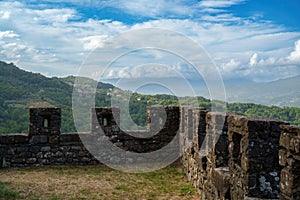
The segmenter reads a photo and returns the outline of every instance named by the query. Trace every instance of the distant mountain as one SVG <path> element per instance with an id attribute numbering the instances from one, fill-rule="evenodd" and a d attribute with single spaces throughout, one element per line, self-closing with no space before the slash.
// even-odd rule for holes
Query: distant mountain
<path id="1" fill-rule="evenodd" d="M 271 106 L 278 106 L 282 107 L 286 106 L 293 107 L 300 107 L 300 76 L 270 82 L 264 83 L 255 83 L 250 80 L 236 79 L 228 79 L 224 81 L 226 101 L 231 102 L 253 103 Z M 138 89 L 137 92 L 144 94 L 167 94 L 174 95 L 176 94 L 171 92 L 177 92 L 176 96 L 182 97 L 187 96 L 192 96 L 196 95 L 211 99 L 211 97 L 207 87 L 205 81 L 201 79 L 195 79 L 171 78 L 158 79 L 152 78 L 137 78 L 127 79 L 123 78 L 121 84 L 119 79 L 108 79 L 104 81 L 114 84 L 115 85 L 119 84 L 122 89 L 132 91 Z M 223 94 L 221 86 L 213 85 L 210 87 L 221 91 L 214 91 L 217 94 Z M 137 83 L 148 83 L 141 88 L 137 88 Z M 190 88 L 194 89 L 195 94 L 190 93 Z M 221 95 L 219 101 L 224 99 Z M 162 87 L 158 85 L 167 86 L 167 88 Z"/>
<path id="2" fill-rule="evenodd" d="M 238 86 L 231 85 L 231 86 L 226 85 L 227 101 L 232 102 L 249 102 L 267 105 L 284 106 L 300 107 L 300 75 L 295 77 L 289 78 L 266 83 L 254 83 Z"/>
<path id="3" fill-rule="evenodd" d="M 28 109 L 31 105 L 35 107 L 56 106 L 62 108 L 62 132 L 72 132 L 76 131 L 74 124 L 72 109 L 72 102 L 73 86 L 76 79 L 81 80 L 79 84 L 84 88 L 97 85 L 95 100 L 95 106 L 99 107 L 104 106 L 111 106 L 111 102 L 112 98 L 118 101 L 123 109 L 127 107 L 129 102 L 129 111 L 130 115 L 128 119 L 128 112 L 121 112 L 121 116 L 122 122 L 120 127 L 124 130 L 128 130 L 132 128 L 138 129 L 146 124 L 146 106 L 157 105 L 179 105 L 178 98 L 183 105 L 190 105 L 211 108 L 211 101 L 202 97 L 195 98 L 189 97 L 178 97 L 166 94 L 155 95 L 151 94 L 145 95 L 142 90 L 138 90 L 135 94 L 128 91 L 124 91 L 108 83 L 99 83 L 94 80 L 88 78 L 71 76 L 63 78 L 48 78 L 40 74 L 25 71 L 20 69 L 11 63 L 9 64 L 0 61 L 0 133 L 15 133 L 28 132 L 28 124 L 29 122 Z M 269 83 L 244 85 L 238 88 L 229 87 L 240 100 L 244 97 L 245 101 L 260 102 L 265 104 L 273 102 L 284 102 L 279 105 L 287 105 L 288 103 L 299 106 L 299 77 Z M 280 119 L 288 121 L 296 125 L 300 125 L 300 108 L 288 108 L 270 107 L 249 103 L 245 104 L 237 103 L 227 104 L 228 112 L 231 112 L 254 116 L 262 116 Z M 182 85 L 185 83 L 172 80 L 164 80 L 177 84 Z M 131 80 L 127 86 L 134 85 Z M 89 95 L 83 89 L 82 94 Z M 294 100 L 289 100 L 294 94 Z M 195 85 L 200 82 L 195 83 L 190 82 Z M 124 82 L 118 85 L 124 85 Z M 90 124 L 86 124 L 88 128 Z M 161 88 L 156 89 L 161 91 Z"/>
<path id="4" fill-rule="evenodd" d="M 97 83 L 97 89 L 111 90 L 117 88 L 113 85 L 108 83 L 98 82 L 94 80 L 89 78 L 83 77 L 67 76 L 69 77 L 60 78 L 60 80 L 69 85 L 73 87 L 73 85 L 76 79 L 80 79 L 80 82 L 84 82 L 86 84 L 92 85 L 96 85 Z"/>
<path id="5" fill-rule="evenodd" d="M 223 79 L 224 83 L 224 85 L 229 86 L 241 85 L 245 85 L 254 84 L 255 82 L 249 79 L 241 78 L 226 78 L 228 79 Z"/>

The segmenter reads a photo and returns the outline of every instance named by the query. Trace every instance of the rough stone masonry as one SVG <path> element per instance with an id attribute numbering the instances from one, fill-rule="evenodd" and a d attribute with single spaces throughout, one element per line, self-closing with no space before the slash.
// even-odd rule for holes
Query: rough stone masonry
<path id="1" fill-rule="evenodd" d="M 179 135 L 178 140 L 174 140 L 178 145 L 179 149 L 171 149 L 181 153 L 181 161 L 188 178 L 198 190 L 201 199 L 230 199 L 234 200 L 251 199 L 300 199 L 300 127 L 289 126 L 286 122 L 258 117 L 247 117 L 228 113 L 210 112 L 203 108 L 167 106 L 163 107 L 166 114 L 165 119 L 160 119 L 162 110 L 155 107 L 147 107 L 147 131 L 136 131 L 129 135 L 119 128 L 119 108 L 108 107 L 91 109 L 91 131 L 83 133 L 67 133 L 61 134 L 61 108 L 30 108 L 30 117 L 29 134 L 0 134 L 0 167 L 14 167 L 73 164 L 82 165 L 101 164 L 84 146 L 81 138 L 89 140 L 99 139 L 98 133 L 100 128 L 104 131 L 106 137 L 117 147 L 133 152 L 142 153 L 156 151 L 169 143 Z M 113 155 L 109 155 L 103 150 L 98 156 L 117 163 L 123 160 L 115 159 Z M 142 134 L 150 137 L 137 137 Z M 162 125 L 161 121 L 166 121 Z M 143 162 L 143 158 L 138 161 Z"/>

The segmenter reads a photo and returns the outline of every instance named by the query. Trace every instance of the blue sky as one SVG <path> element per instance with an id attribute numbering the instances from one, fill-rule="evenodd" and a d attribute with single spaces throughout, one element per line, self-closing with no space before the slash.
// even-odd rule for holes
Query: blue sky
<path id="1" fill-rule="evenodd" d="M 299 13 L 300 5 L 300 1 L 296 0 L 289 0 L 285 1 L 279 0 L 259 0 L 251 1 L 251 0 L 241 4 L 233 7 L 229 9 L 229 11 L 239 16 L 244 17 L 254 16 L 256 15 L 261 17 L 261 19 L 268 20 L 278 25 L 283 25 L 292 30 L 299 31 L 300 29 L 300 11 Z"/>
<path id="2" fill-rule="evenodd" d="M 224 79 L 243 79 L 260 82 L 268 81 L 300 75 L 300 14 L 299 10 L 300 4 L 298 0 L 218 0 L 204 0 L 200 1 L 192 0 L 157 0 L 147 1 L 105 0 L 101 1 L 93 0 L 47 0 L 7 1 L 0 1 L 0 60 L 16 63 L 21 68 L 49 76 L 59 76 L 76 75 L 79 68 L 93 49 L 110 38 L 127 31 L 145 28 L 162 28 L 178 32 L 190 38 L 200 44 L 210 55 Z M 123 69 L 111 74 L 111 78 L 129 77 Z M 130 74 L 135 77 L 144 73 Z"/>

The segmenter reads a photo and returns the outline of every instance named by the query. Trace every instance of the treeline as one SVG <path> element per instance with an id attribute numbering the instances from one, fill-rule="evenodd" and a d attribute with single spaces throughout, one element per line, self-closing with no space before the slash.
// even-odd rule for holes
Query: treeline
<path id="1" fill-rule="evenodd" d="M 296 107 L 283 107 L 283 108 L 275 106 L 266 106 L 258 104 L 248 103 L 228 103 L 227 106 L 229 112 L 240 114 L 248 116 L 260 116 L 274 119 L 278 119 L 289 122 L 292 125 L 300 126 L 300 108 Z"/>
<path id="2" fill-rule="evenodd" d="M 130 117 L 135 124 L 131 124 L 125 120 L 128 118 L 120 116 L 124 120 L 122 124 L 122 129 L 138 129 L 146 125 L 146 107 L 156 105 L 188 105 L 204 107 L 208 109 L 211 109 L 211 101 L 201 97 L 195 98 L 191 98 L 187 97 L 183 98 L 178 98 L 174 96 L 166 95 L 150 95 L 132 94 L 129 100 L 129 109 Z M 249 116 L 259 116 L 287 121 L 291 124 L 299 126 L 300 124 L 300 108 L 292 107 L 286 107 L 282 108 L 274 106 L 271 107 L 252 103 L 226 103 L 227 112 Z M 28 131 L 29 119 L 28 110 L 25 106 L 11 105 L 7 106 L 0 106 L 0 133 L 27 133 Z M 72 112 L 71 97 L 67 97 L 63 104 L 56 104 L 57 106 L 62 108 L 62 132 L 72 132 L 76 131 L 74 124 Z M 107 106 L 111 106 L 111 96 L 107 94 L 107 90 L 101 90 L 96 96 L 96 107 Z M 121 107 L 126 109 L 126 105 L 123 106 L 121 101 Z"/>
<path id="3" fill-rule="evenodd" d="M 179 105 L 183 106 L 187 105 L 192 106 L 197 106 L 206 108 L 210 110 L 212 107 L 212 102 L 206 98 L 200 97 L 184 97 L 176 98 L 175 96 L 165 95 L 153 95 L 155 96 L 137 94 L 133 94 L 130 103 L 131 116 L 133 120 L 137 123 L 141 125 L 145 125 L 146 121 L 145 120 L 146 116 L 145 114 L 146 110 L 146 106 L 159 104 L 160 105 Z M 287 107 L 267 106 L 258 104 L 250 103 L 224 103 L 216 103 L 215 107 L 221 106 L 225 106 L 225 111 L 228 112 L 248 116 L 258 116 L 286 121 L 293 125 L 300 126 L 300 108 L 296 107 Z"/>
<path id="4" fill-rule="evenodd" d="M 76 77 L 56 78 L 48 78 L 38 74 L 25 71 L 18 68 L 14 65 L 5 63 L 0 61 L 0 133 L 27 133 L 29 124 L 29 113 L 28 109 L 30 106 L 37 107 L 53 106 L 62 108 L 62 132 L 72 132 L 76 131 L 73 119 L 72 106 L 73 85 Z M 121 116 L 121 126 L 122 130 L 139 129 L 146 126 L 146 107 L 156 105 L 198 106 L 211 109 L 213 103 L 216 108 L 226 105 L 226 111 L 229 112 L 251 116 L 260 116 L 288 121 L 293 125 L 300 125 L 300 108 L 296 107 L 286 107 L 266 106 L 250 103 L 230 103 L 214 102 L 202 97 L 178 97 L 164 94 L 152 95 L 148 95 L 133 93 L 129 91 L 123 91 L 110 84 L 102 83 L 98 83 L 93 80 L 85 78 L 80 78 L 84 84 L 97 85 L 97 90 L 95 98 L 95 107 L 111 106 L 112 101 L 122 109 Z M 88 129 L 89 124 L 85 125 Z"/>

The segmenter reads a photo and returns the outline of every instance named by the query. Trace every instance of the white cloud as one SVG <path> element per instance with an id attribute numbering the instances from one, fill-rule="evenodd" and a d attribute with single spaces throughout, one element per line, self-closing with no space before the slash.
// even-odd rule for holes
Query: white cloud
<path id="1" fill-rule="evenodd" d="M 194 13 L 194 11 L 193 7 L 187 6 L 186 7 L 186 3 L 189 1 L 179 0 L 154 0 L 150 1 L 146 0 L 133 1 L 121 0 L 116 0 L 114 1 L 107 1 L 102 5 L 105 6 L 109 6 L 117 8 L 126 12 L 133 15 L 143 16 L 156 18 L 157 17 L 161 17 L 166 15 L 181 16 L 190 15 Z"/>
<path id="2" fill-rule="evenodd" d="M 67 8 L 57 8 L 53 9 L 45 8 L 33 8 L 19 2 L 0 2 L 0 12 L 10 12 L 11 14 L 9 19 L 4 20 L 0 18 L 0 22 L 3 27 L 9 27 L 13 30 L 0 31 L 0 59 L 5 61 L 18 63 L 18 66 L 27 69 L 34 65 L 40 68 L 37 71 L 42 73 L 46 69 L 49 74 L 56 75 L 75 74 L 78 68 L 89 52 L 91 50 L 103 41 L 106 40 L 108 35 L 113 36 L 127 29 L 127 26 L 119 22 L 107 20 L 94 20 L 90 19 L 85 21 L 77 21 L 80 17 L 76 10 Z M 65 66 L 63 70 L 58 66 Z M 15 42 L 15 47 L 10 45 Z M 23 48 L 18 48 L 22 46 Z"/>
<path id="3" fill-rule="evenodd" d="M 48 9 L 40 10 L 26 9 L 27 14 L 28 14 L 35 17 L 31 18 L 35 21 L 37 21 L 40 23 L 48 23 L 46 22 L 55 23 L 62 23 L 66 22 L 71 19 L 75 18 L 76 13 L 74 10 L 70 9 L 65 9 L 65 8 L 63 9 Z"/>
<path id="4" fill-rule="evenodd" d="M 103 0 L 99 1 L 89 0 L 43 0 L 39 1 L 35 0 L 31 0 L 31 2 L 42 3 L 56 2 L 59 3 L 65 2 L 77 5 L 83 7 L 96 7 L 100 8 L 111 7 L 116 8 L 122 11 L 133 15 L 151 17 L 155 18 L 167 15 L 180 16 L 185 15 L 183 16 L 189 15 L 196 11 L 193 7 L 197 5 L 197 1 L 193 0 L 192 1 L 188 0 L 154 0 L 150 1 L 146 0 L 131 1 L 121 0 Z"/>
<path id="5" fill-rule="evenodd" d="M 121 22 L 103 19 L 83 19 L 75 8 L 50 8 L 45 4 L 36 7 L 17 2 L 0 2 L 0 21 L 2 28 L 0 32 L 0 59 L 19 62 L 19 66 L 28 68 L 32 67 L 40 72 L 46 71 L 50 74 L 57 75 L 75 74 L 78 68 L 91 50 L 100 45 L 109 38 L 126 31 L 152 27 L 172 30 L 183 34 L 202 45 L 211 56 L 219 68 L 224 77 L 239 76 L 254 79 L 259 76 L 261 80 L 268 79 L 273 79 L 300 74 L 299 68 L 300 50 L 300 32 L 291 32 L 280 26 L 275 25 L 269 22 L 259 21 L 255 15 L 255 19 L 237 17 L 226 11 L 227 7 L 245 2 L 240 0 L 222 0 L 218 1 L 206 0 L 200 2 L 183 0 L 156 0 L 151 2 L 144 0 L 134 2 L 122 0 L 108 1 L 74 1 L 70 2 L 82 5 L 95 3 L 99 7 L 114 7 L 132 15 L 159 18 L 155 20 L 150 20 L 132 25 L 128 25 Z M 146 73 L 122 71 L 112 71 L 110 76 L 141 76 Z M 172 48 L 178 48 L 181 44 L 167 44 Z M 152 59 L 160 59 L 161 55 L 157 53 Z M 181 71 L 188 71 L 188 69 L 180 66 Z M 199 16 L 194 18 L 189 16 Z M 10 27 L 6 31 L 5 27 Z M 150 36 L 147 40 L 151 40 Z"/>
<path id="6" fill-rule="evenodd" d="M 4 19 L 9 19 L 10 18 L 10 14 L 12 14 L 8 11 L 1 11 L 0 14 L 1 18 Z M 1 17 L 1 15 L 2 15 L 2 16 Z"/>
<path id="7" fill-rule="evenodd" d="M 14 31 L 10 30 L 6 30 L 8 31 L 0 31 L 0 40 L 6 38 L 14 38 L 19 36 L 19 35 L 14 33 Z"/>
<path id="8" fill-rule="evenodd" d="M 295 42 L 295 48 L 293 52 L 290 52 L 292 53 L 288 56 L 288 60 L 293 61 L 291 62 L 295 61 L 298 62 L 299 66 L 300 64 L 300 40 L 299 40 Z"/>
<path id="9" fill-rule="evenodd" d="M 204 13 L 214 13 L 227 12 L 223 8 L 229 7 L 234 5 L 243 3 L 245 0 L 203 0 L 199 2 L 194 0 L 154 0 L 150 1 L 146 0 L 133 1 L 119 0 L 107 0 L 100 3 L 96 4 L 104 7 L 108 6 L 117 8 L 123 11 L 133 15 L 143 16 L 155 18 L 167 17 L 170 18 L 179 18 L 185 16 L 185 17 L 196 16 L 200 16 Z"/>
<path id="10" fill-rule="evenodd" d="M 103 41 L 107 40 L 108 36 L 106 35 L 102 35 L 98 36 L 90 36 L 82 38 L 79 40 L 83 42 L 83 48 L 86 50 L 93 50 L 98 47 L 98 48 L 102 48 L 100 47 L 103 46 Z"/>
<path id="11" fill-rule="evenodd" d="M 223 73 L 224 72 L 231 72 L 235 70 L 241 66 L 241 62 L 234 59 L 231 59 L 229 62 L 221 65 Z"/>
<path id="12" fill-rule="evenodd" d="M 132 66 L 116 67 L 109 69 L 108 70 L 104 76 L 104 78 L 108 79 L 111 78 L 123 78 L 127 79 L 134 78 L 142 78 L 140 77 L 147 78 L 159 78 L 174 77 L 178 77 L 178 74 L 174 67 L 160 64 L 152 64 L 150 63 L 148 64 L 136 66 Z"/>
<path id="13" fill-rule="evenodd" d="M 257 53 L 254 53 L 250 59 L 249 64 L 250 66 L 254 66 L 257 65 L 258 55 Z"/>
<path id="14" fill-rule="evenodd" d="M 123 12 L 136 16 L 155 18 L 162 18 L 166 17 L 171 18 L 176 18 L 196 16 L 200 16 L 204 13 L 214 13 L 227 12 L 223 8 L 229 7 L 234 5 L 243 3 L 245 0 L 204 0 L 200 1 L 194 0 L 151 0 L 153 1 L 145 0 L 132 1 L 120 0 L 104 0 L 100 1 L 82 0 L 64 0 L 60 1 L 56 0 L 43 0 L 39 2 L 66 2 L 81 6 L 92 7 L 96 7 L 100 8 L 111 7 L 116 8 Z M 31 0 L 37 2 L 39 1 Z"/>
<path id="15" fill-rule="evenodd" d="M 215 16 L 209 15 L 205 15 L 201 17 L 202 20 L 214 22 L 219 22 L 217 23 L 224 22 L 237 22 L 242 21 L 242 19 L 238 17 L 236 17 L 231 14 L 220 14 Z"/>
<path id="16" fill-rule="evenodd" d="M 243 2 L 245 1 L 243 0 L 203 0 L 199 2 L 199 6 L 201 7 L 218 8 L 230 7 L 230 6 L 242 3 Z"/>

